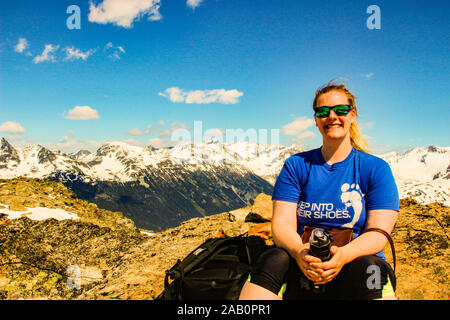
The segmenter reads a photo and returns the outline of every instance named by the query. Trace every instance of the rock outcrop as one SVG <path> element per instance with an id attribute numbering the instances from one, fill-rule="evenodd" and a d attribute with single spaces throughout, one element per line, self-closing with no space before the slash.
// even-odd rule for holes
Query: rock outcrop
<path id="1" fill-rule="evenodd" d="M 270 221 L 271 200 L 268 195 L 259 195 L 253 204 L 238 210 L 189 220 L 176 227 L 149 236 L 142 233 L 118 213 L 102 211 L 79 199 L 69 190 L 60 184 L 39 180 L 14 179 L 0 181 L 0 202 L 6 205 L 31 206 L 26 200 L 31 199 L 41 205 L 77 208 L 80 219 L 58 221 L 54 219 L 35 221 L 28 218 L 10 219 L 5 215 L 0 214 L 0 299 L 155 299 L 162 290 L 165 271 L 208 238 L 225 234 L 229 236 L 237 235 L 247 231 L 251 234 L 258 234 L 271 244 Z M 449 289 L 448 246 L 449 240 L 447 232 L 450 216 L 449 208 L 439 203 L 434 203 L 424 206 L 411 199 L 403 199 L 398 221 L 393 233 L 397 255 L 397 298 L 402 299 L 449 299 Z M 388 261 L 392 261 L 388 246 L 385 251 Z M 21 192 L 29 192 L 28 196 L 21 196 Z M 4 190 L 15 190 L 13 195 Z M 57 191 L 62 195 L 57 197 Z M 113 218 L 106 218 L 110 214 Z"/>
<path id="2" fill-rule="evenodd" d="M 450 299 L 450 277 L 449 260 L 450 254 L 448 229 L 450 221 L 450 208 L 437 202 L 426 205 L 422 205 L 410 198 L 400 200 L 400 211 L 398 220 L 392 234 L 395 245 L 397 260 L 397 268 L 398 288 L 397 295 L 399 299 L 413 299 L 418 300 L 427 299 Z M 385 251 L 388 261 L 391 261 L 390 249 L 386 248 Z"/>

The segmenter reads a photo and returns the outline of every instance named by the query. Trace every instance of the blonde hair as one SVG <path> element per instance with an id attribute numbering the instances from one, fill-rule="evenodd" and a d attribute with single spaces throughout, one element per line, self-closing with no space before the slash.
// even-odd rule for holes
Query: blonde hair
<path id="1" fill-rule="evenodd" d="M 313 109 L 317 106 L 318 99 L 321 95 L 331 91 L 336 91 L 344 93 L 347 97 L 349 105 L 351 105 L 357 116 L 358 114 L 356 106 L 355 99 L 354 95 L 346 88 L 345 84 L 341 83 L 335 83 L 335 80 L 333 79 L 326 85 L 316 90 L 315 97 L 313 103 Z M 368 144 L 363 136 L 360 131 L 356 121 L 351 124 L 350 131 L 350 138 L 351 144 L 354 148 L 364 152 L 369 153 L 370 151 Z"/>

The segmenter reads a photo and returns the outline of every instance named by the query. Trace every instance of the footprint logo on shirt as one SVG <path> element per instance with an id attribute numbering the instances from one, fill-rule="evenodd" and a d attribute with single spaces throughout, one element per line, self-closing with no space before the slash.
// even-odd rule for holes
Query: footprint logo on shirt
<path id="1" fill-rule="evenodd" d="M 348 207 L 353 207 L 354 215 L 352 221 L 341 226 L 347 228 L 352 228 L 356 224 L 360 217 L 362 210 L 362 196 L 359 184 L 352 184 L 344 183 L 341 187 L 342 194 L 341 195 L 341 201 Z"/>

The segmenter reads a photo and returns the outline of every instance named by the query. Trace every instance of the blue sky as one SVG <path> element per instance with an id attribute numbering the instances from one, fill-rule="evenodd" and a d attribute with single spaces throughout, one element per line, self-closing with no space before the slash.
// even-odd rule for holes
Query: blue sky
<path id="1" fill-rule="evenodd" d="M 316 1 L 160 0 L 68 0 L 1 0 L 0 5 L 0 134 L 18 147 L 36 143 L 66 151 L 85 149 L 94 150 L 106 141 L 121 140 L 137 145 L 170 146 L 170 137 L 177 128 L 193 131 L 194 121 L 201 121 L 203 130 L 268 130 L 279 130 L 279 142 L 286 145 L 296 143 L 309 148 L 321 146 L 321 136 L 312 122 L 313 116 L 311 106 L 315 90 L 333 78 L 342 78 L 356 96 L 359 113 L 359 122 L 373 152 L 401 151 L 416 146 L 448 146 L 450 138 L 448 127 L 450 117 L 449 94 L 449 25 L 450 3 L 446 1 Z M 80 8 L 80 29 L 68 29 L 66 22 L 71 15 L 65 12 L 71 4 Z M 365 11 L 374 3 L 380 10 L 380 29 L 368 29 L 366 22 L 372 14 Z"/>

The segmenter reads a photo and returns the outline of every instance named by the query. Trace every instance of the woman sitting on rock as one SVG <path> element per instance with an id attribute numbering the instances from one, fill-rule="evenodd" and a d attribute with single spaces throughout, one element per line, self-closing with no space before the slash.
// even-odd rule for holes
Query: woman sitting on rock
<path id="1" fill-rule="evenodd" d="M 396 281 L 394 273 L 384 256 L 383 250 L 388 239 L 382 232 L 374 232 L 373 228 L 381 229 L 390 234 L 395 224 L 399 209 L 398 191 L 389 165 L 383 160 L 368 153 L 368 146 L 358 129 L 356 119 L 358 114 L 353 94 L 348 91 L 344 84 L 331 83 L 317 90 L 313 104 L 315 123 L 323 138 L 323 147 L 294 155 L 286 160 L 276 182 L 273 193 L 273 212 L 272 233 L 276 246 L 264 252 L 259 258 L 255 267 L 241 292 L 240 299 L 268 300 L 273 299 L 367 299 L 394 298 Z M 346 242 L 332 244 L 330 250 L 331 258 L 325 262 L 309 253 L 310 246 L 306 232 L 319 227 L 334 233 L 337 239 L 344 233 L 351 236 Z"/>

